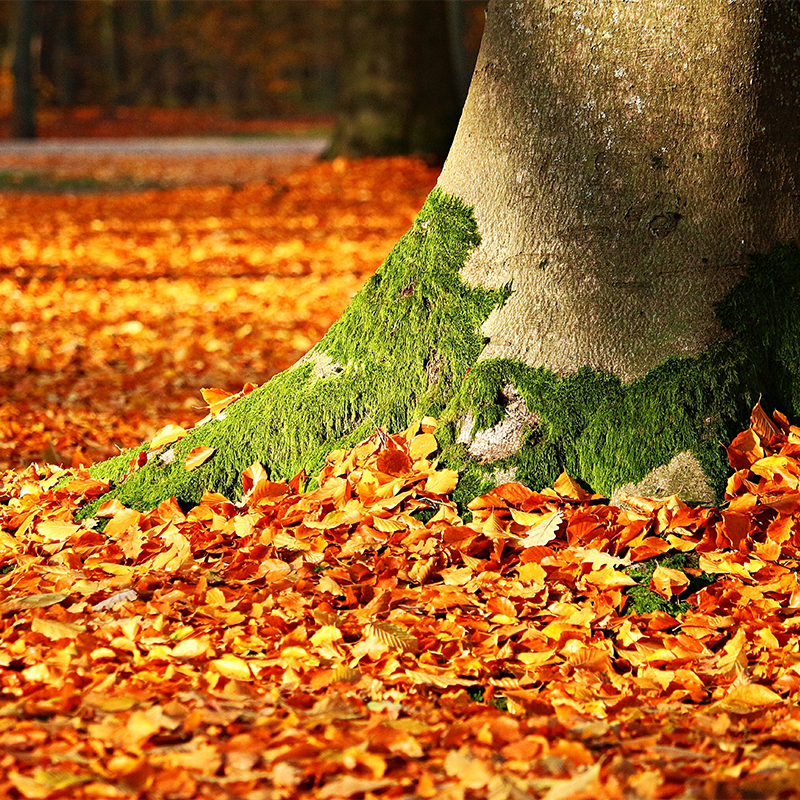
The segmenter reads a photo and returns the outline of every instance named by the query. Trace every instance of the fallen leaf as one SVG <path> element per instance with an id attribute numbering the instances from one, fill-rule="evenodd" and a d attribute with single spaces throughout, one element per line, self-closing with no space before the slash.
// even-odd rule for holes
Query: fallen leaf
<path id="1" fill-rule="evenodd" d="M 187 472 L 195 469 L 205 463 L 213 455 L 216 450 L 216 448 L 201 445 L 192 449 L 187 455 L 184 467 Z"/>

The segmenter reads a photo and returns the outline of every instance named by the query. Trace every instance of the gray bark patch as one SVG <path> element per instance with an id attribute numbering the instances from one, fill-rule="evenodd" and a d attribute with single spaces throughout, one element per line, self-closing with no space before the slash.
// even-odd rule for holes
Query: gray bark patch
<path id="1" fill-rule="evenodd" d="M 685 502 L 711 506 L 715 504 L 715 492 L 709 484 L 701 466 L 695 455 L 689 451 L 679 452 L 668 464 L 655 468 L 637 483 L 628 483 L 613 491 L 610 504 L 618 506 L 624 505 L 624 495 L 659 498 L 677 495 Z"/>
<path id="2" fill-rule="evenodd" d="M 468 454 L 480 463 L 485 464 L 509 457 L 516 453 L 522 445 L 525 432 L 531 428 L 537 427 L 540 421 L 538 416 L 529 411 L 522 397 L 511 383 L 503 387 L 501 394 L 505 408 L 505 417 L 493 427 L 472 433 L 475 421 L 473 414 L 468 412 L 463 422 L 456 443 L 467 445 Z"/>

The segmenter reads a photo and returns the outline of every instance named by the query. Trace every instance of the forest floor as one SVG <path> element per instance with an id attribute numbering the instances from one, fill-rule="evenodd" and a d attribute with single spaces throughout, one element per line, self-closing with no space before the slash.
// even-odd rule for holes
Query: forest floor
<path id="1" fill-rule="evenodd" d="M 378 432 L 354 451 L 333 453 L 313 491 L 302 475 L 287 484 L 272 482 L 256 464 L 244 476 L 240 503 L 210 494 L 193 510 L 168 501 L 146 515 L 109 500 L 92 518 L 75 521 L 73 513 L 108 488 L 79 467 L 155 436 L 166 445 L 210 411 L 219 414 L 245 383 L 260 383 L 298 359 L 324 332 L 406 229 L 436 180 L 436 171 L 411 158 L 307 164 L 266 181 L 257 172 L 208 183 L 208 155 L 191 159 L 195 184 L 123 188 L 143 176 L 122 171 L 97 176 L 90 160 L 83 166 L 91 185 L 69 186 L 72 177 L 37 172 L 0 192 L 0 470 L 0 591 L 0 796 L 12 798 L 294 799 L 467 798 L 503 799 L 800 797 L 800 582 L 800 429 L 756 407 L 751 425 L 728 448 L 733 470 L 724 507 L 689 508 L 677 500 L 630 499 L 626 509 L 612 507 L 565 476 L 539 492 L 508 483 L 459 511 L 449 499 L 458 476 L 436 464 L 435 420 L 423 419 L 404 432 Z M 657 601 L 658 610 L 632 614 L 632 597 Z M 191 452 L 184 468 L 191 469 L 215 453 Z"/>

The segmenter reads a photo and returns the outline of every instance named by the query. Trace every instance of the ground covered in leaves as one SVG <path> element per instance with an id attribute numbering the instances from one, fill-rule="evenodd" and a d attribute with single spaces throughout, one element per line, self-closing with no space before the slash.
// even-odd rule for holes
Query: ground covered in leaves
<path id="1" fill-rule="evenodd" d="M 411 222 L 437 174 L 419 162 L 405 159 L 318 164 L 265 183 L 244 169 L 224 185 L 207 185 L 218 166 L 193 161 L 194 186 L 122 192 L 118 179 L 68 192 L 23 191 L 0 193 L 0 470 L 0 526 L 0 796 L 12 798 L 242 798 L 249 800 L 308 798 L 547 798 L 789 797 L 799 794 L 800 688 L 800 429 L 759 409 L 728 450 L 734 473 L 721 509 L 688 508 L 677 500 L 628 499 L 622 510 L 586 492 L 566 475 L 540 493 L 509 483 L 474 501 L 462 517 L 451 500 L 458 476 L 439 467 L 430 418 L 393 437 L 382 431 L 352 451 L 333 453 L 316 485 L 301 475 L 288 484 L 272 483 L 256 464 L 244 476 L 241 503 L 210 494 L 193 510 L 168 501 L 146 515 L 110 501 L 79 522 L 76 515 L 107 488 L 78 467 L 148 439 L 167 447 L 206 413 L 221 414 L 246 382 L 259 383 L 295 361 L 325 330 Z M 191 470 L 216 454 L 198 447 L 183 465 Z"/>
<path id="2" fill-rule="evenodd" d="M 427 418 L 399 436 L 380 431 L 353 450 L 334 452 L 310 492 L 302 474 L 287 484 L 270 482 L 257 463 L 245 473 L 240 503 L 212 494 L 186 513 L 171 501 L 144 515 L 108 500 L 91 518 L 75 523 L 74 513 L 108 488 L 79 469 L 64 486 L 62 469 L 48 466 L 4 474 L 0 503 L 0 794 L 28 798 L 495 798 L 759 797 L 795 795 L 800 765 L 800 586 L 798 582 L 800 430 L 756 407 L 752 425 L 728 449 L 735 470 L 721 509 L 689 508 L 674 497 L 659 502 L 627 497 L 626 509 L 615 508 L 562 474 L 554 488 L 536 492 L 511 482 L 472 502 L 467 522 L 449 499 L 458 475 L 437 467 L 433 420 Z M 637 603 L 657 600 L 662 609 L 640 614 L 631 607 Z M 214 453 L 189 454 L 187 470 Z"/>

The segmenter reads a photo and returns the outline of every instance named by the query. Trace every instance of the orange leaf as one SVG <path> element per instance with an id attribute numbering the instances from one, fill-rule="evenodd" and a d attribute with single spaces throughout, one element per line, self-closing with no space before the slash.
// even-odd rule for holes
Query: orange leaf
<path id="1" fill-rule="evenodd" d="M 184 467 L 186 471 L 192 471 L 203 464 L 212 456 L 216 449 L 212 447 L 202 445 L 192 449 L 187 455 Z"/>
<path id="2" fill-rule="evenodd" d="M 429 433 L 425 433 L 415 436 L 411 441 L 409 447 L 409 455 L 414 462 L 426 457 L 437 450 L 438 444 L 433 434 Z"/>
<path id="3" fill-rule="evenodd" d="M 237 399 L 239 395 L 231 393 L 221 389 L 213 388 L 202 388 L 200 390 L 204 400 L 209 407 L 209 411 L 212 416 L 216 416 L 221 411 Z"/>
<path id="4" fill-rule="evenodd" d="M 557 479 L 553 487 L 560 496 L 580 501 L 584 501 L 593 497 L 587 492 L 572 478 L 566 472 L 562 472 Z"/>
<path id="5" fill-rule="evenodd" d="M 166 445 L 170 444 L 184 437 L 187 432 L 183 427 L 172 424 L 167 424 L 156 434 L 150 443 L 149 451 L 155 451 Z"/>
<path id="6" fill-rule="evenodd" d="M 751 426 L 760 437 L 768 440 L 781 435 L 781 430 L 766 413 L 763 409 L 759 400 L 751 413 Z"/>
<path id="7" fill-rule="evenodd" d="M 456 488 L 458 481 L 458 473 L 452 470 L 445 469 L 432 473 L 427 479 L 424 487 L 424 491 L 434 494 L 444 495 L 450 493 Z"/>
<path id="8" fill-rule="evenodd" d="M 726 711 L 735 714 L 744 715 L 767 708 L 782 702 L 782 697 L 767 687 L 760 684 L 746 684 L 737 686 L 730 691 L 717 705 Z"/>
<path id="9" fill-rule="evenodd" d="M 386 448 L 380 452 L 376 461 L 376 468 L 381 472 L 394 476 L 402 475 L 408 472 L 411 465 L 408 457 L 403 451 L 392 448 Z"/>
<path id="10" fill-rule="evenodd" d="M 666 599 L 670 599 L 673 594 L 680 594 L 689 585 L 689 578 L 683 573 L 678 570 L 664 567 L 659 564 L 654 571 L 649 586 L 650 590 L 654 591 Z"/>

